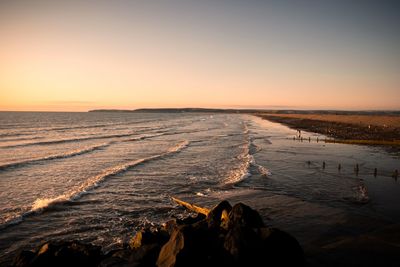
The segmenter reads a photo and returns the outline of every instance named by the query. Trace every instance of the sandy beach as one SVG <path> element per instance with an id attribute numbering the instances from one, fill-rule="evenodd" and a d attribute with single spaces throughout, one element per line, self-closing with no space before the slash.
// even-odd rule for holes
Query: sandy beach
<path id="1" fill-rule="evenodd" d="M 388 128 L 400 128 L 400 116 L 376 115 L 344 115 L 322 114 L 260 114 L 262 115 L 279 117 L 286 118 L 305 119 L 310 120 L 323 121 L 330 122 L 343 123 L 362 126 L 378 126 Z"/>
<path id="2" fill-rule="evenodd" d="M 382 145 L 400 147 L 400 116 L 374 115 L 344 115 L 322 114 L 278 114 L 260 113 L 256 115 L 274 122 L 278 122 L 297 130 L 297 129 L 319 133 L 333 138 L 335 142 L 360 144 L 373 145 Z"/>

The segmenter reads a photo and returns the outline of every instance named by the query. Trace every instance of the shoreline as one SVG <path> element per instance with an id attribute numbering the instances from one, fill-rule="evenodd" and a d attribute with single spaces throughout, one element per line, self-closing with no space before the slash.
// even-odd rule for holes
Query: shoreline
<path id="1" fill-rule="evenodd" d="M 337 115 L 315 114 L 282 114 L 258 113 L 257 116 L 270 121 L 283 124 L 293 129 L 313 132 L 328 136 L 333 139 L 327 139 L 326 142 L 333 143 L 338 143 L 364 145 L 375 145 L 389 147 L 400 152 L 400 116 L 359 115 Z"/>

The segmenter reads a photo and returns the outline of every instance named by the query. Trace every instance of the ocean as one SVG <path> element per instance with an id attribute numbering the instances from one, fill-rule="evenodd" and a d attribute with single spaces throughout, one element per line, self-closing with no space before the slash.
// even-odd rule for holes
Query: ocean
<path id="1" fill-rule="evenodd" d="M 183 113 L 78 113 L 0 112 L 0 265 L 7 264 L 19 248 L 30 249 L 48 240 L 79 240 L 102 246 L 105 252 L 125 245 L 138 229 L 161 224 L 173 217 L 183 217 L 191 214 L 170 201 L 172 196 L 210 208 L 225 198 L 233 203 L 242 202 L 258 210 L 267 224 L 278 227 L 294 235 L 306 250 L 319 246 L 331 238 L 350 233 L 361 233 L 400 221 L 400 183 L 392 177 L 393 171 L 400 168 L 400 154 L 377 147 L 324 143 L 324 136 L 314 133 L 302 132 L 303 140 L 293 140 L 297 130 L 250 115 L 239 114 Z M 379 172 L 374 175 L 375 167 Z"/>

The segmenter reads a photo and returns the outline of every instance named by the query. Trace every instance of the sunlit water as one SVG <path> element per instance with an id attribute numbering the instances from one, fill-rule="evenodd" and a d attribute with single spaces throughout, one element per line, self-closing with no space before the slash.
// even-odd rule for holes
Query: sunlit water
<path id="1" fill-rule="evenodd" d="M 222 199 L 244 202 L 258 209 L 268 224 L 279 227 L 295 235 L 306 249 L 321 244 L 321 240 L 351 232 L 362 232 L 400 221 L 400 185 L 392 176 L 393 171 L 400 168 L 400 156 L 378 148 L 316 142 L 317 134 L 303 133 L 304 141 L 293 140 L 296 131 L 276 123 L 272 123 L 250 115 L 184 113 L 178 114 L 102 113 L 0 113 L 0 256 L 3 263 L 21 247 L 29 249 L 48 239 L 79 240 L 104 246 L 105 251 L 122 246 L 143 225 L 160 224 L 172 216 L 178 216 L 185 212 L 170 202 L 170 195 L 210 207 Z M 374 168 L 378 168 L 378 175 L 374 176 Z M 353 170 L 358 163 L 359 173 Z"/>

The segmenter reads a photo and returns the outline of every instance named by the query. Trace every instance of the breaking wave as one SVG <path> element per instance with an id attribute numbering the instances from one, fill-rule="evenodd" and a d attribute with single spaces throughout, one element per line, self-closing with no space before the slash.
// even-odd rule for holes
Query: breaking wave
<path id="1" fill-rule="evenodd" d="M 9 168 L 21 167 L 27 165 L 43 161 L 58 159 L 68 158 L 92 152 L 93 151 L 104 148 L 110 145 L 115 142 L 107 142 L 109 143 L 104 143 L 92 146 L 88 146 L 78 149 L 63 153 L 59 154 L 52 155 L 28 160 L 16 162 L 0 165 L 0 171 L 5 170 Z"/>
<path id="2" fill-rule="evenodd" d="M 252 167 L 255 167 L 258 173 L 263 176 L 268 176 L 272 173 L 266 168 L 256 163 L 254 156 L 254 154 L 258 153 L 262 149 L 253 143 L 254 139 L 250 137 L 250 131 L 246 123 L 244 122 L 242 135 L 245 137 L 245 141 L 242 152 L 237 158 L 240 163 L 238 167 L 230 171 L 227 178 L 223 181 L 224 185 L 237 184 L 250 177 L 253 175 L 252 171 Z"/>
<path id="3" fill-rule="evenodd" d="M 24 217 L 28 216 L 37 212 L 42 211 L 51 206 L 57 204 L 61 204 L 65 202 L 79 199 L 83 195 L 87 193 L 100 185 L 104 181 L 108 178 L 124 172 L 134 167 L 147 162 L 158 159 L 177 153 L 181 151 L 189 146 L 190 142 L 185 140 L 172 147 L 168 148 L 166 152 L 148 157 L 135 160 L 124 163 L 104 170 L 99 174 L 90 178 L 78 186 L 68 191 L 61 195 L 55 197 L 49 198 L 39 198 L 34 201 L 32 205 L 27 211 L 22 214 L 9 216 L 2 223 L 0 229 L 22 222 Z"/>
<path id="4" fill-rule="evenodd" d="M 132 133 L 120 134 L 109 135 L 97 136 L 93 136 L 78 138 L 64 139 L 45 141 L 36 142 L 17 144 L 13 145 L 1 146 L 1 148 L 11 148 L 22 147 L 40 145 L 47 145 L 64 143 L 75 142 L 90 140 L 105 139 L 111 138 L 126 137 L 131 136 L 137 134 L 136 132 L 130 132 Z"/>
<path id="5" fill-rule="evenodd" d="M 237 160 L 238 159 L 240 163 L 238 167 L 230 171 L 230 172 L 225 180 L 223 181 L 224 185 L 236 184 L 251 176 L 250 167 L 252 162 L 254 162 L 254 158 L 251 154 L 250 152 L 251 142 L 249 135 L 249 130 L 247 126 L 244 122 L 243 127 L 243 131 L 242 133 L 245 138 L 245 144 L 243 145 L 243 149 L 241 154 L 237 156 Z"/>
<path id="6" fill-rule="evenodd" d="M 161 158 L 178 152 L 185 148 L 189 146 L 189 141 L 186 140 L 179 143 L 175 146 L 169 148 L 166 152 L 156 155 L 131 161 L 126 163 L 109 168 L 105 170 L 100 174 L 88 179 L 78 187 L 62 195 L 58 196 L 54 198 L 40 198 L 35 201 L 32 206 L 31 211 L 37 211 L 47 207 L 51 204 L 73 200 L 77 199 L 84 194 L 93 189 L 97 187 L 102 182 L 106 179 L 110 177 L 124 172 L 131 168 L 149 161 Z"/>
<path id="7" fill-rule="evenodd" d="M 118 141 L 110 141 L 112 142 L 103 143 L 99 145 L 92 146 L 88 146 L 78 149 L 63 153 L 28 160 L 16 162 L 9 163 L 0 165 L 0 171 L 2 171 L 11 168 L 20 167 L 31 164 L 44 161 L 58 159 L 67 158 L 92 152 L 93 151 L 104 148 L 113 144 Z M 167 134 L 164 133 L 159 133 L 155 134 L 146 134 L 133 138 L 122 140 L 122 142 L 139 141 L 152 138 L 162 136 Z"/>
<path id="8" fill-rule="evenodd" d="M 257 168 L 259 173 L 263 176 L 269 176 L 271 175 L 271 171 L 263 166 L 259 165 L 260 164 L 255 164 L 255 165 Z"/>

